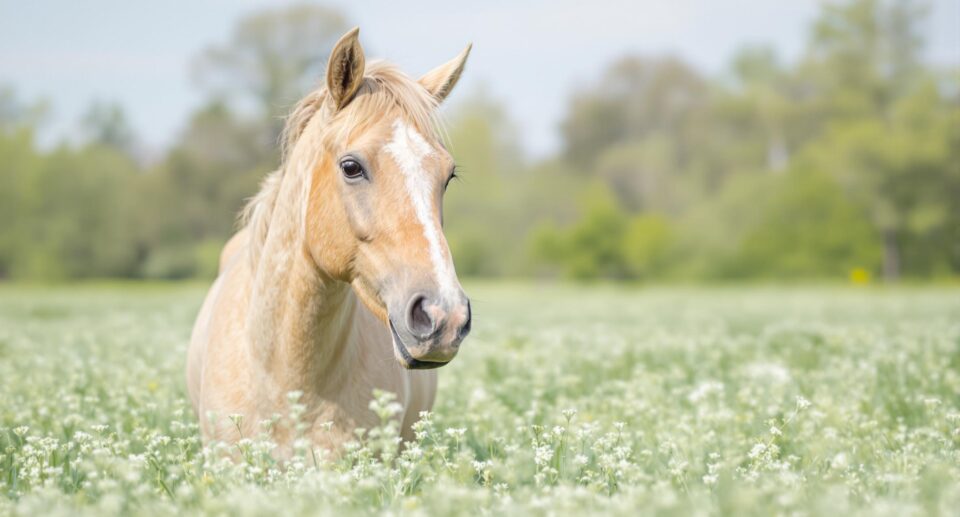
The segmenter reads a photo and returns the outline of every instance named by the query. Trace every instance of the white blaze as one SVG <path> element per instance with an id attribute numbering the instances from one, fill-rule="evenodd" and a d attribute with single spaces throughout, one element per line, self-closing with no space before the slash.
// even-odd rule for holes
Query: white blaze
<path id="1" fill-rule="evenodd" d="M 455 274 L 448 256 L 444 254 L 441 244 L 442 235 L 431 209 L 431 203 L 434 198 L 433 191 L 433 184 L 423 166 L 423 160 L 433 154 L 434 150 L 417 130 L 398 118 L 394 123 L 392 139 L 385 147 L 398 165 L 404 176 L 406 189 L 413 205 L 429 247 L 429 252 L 441 296 L 449 299 L 457 296 L 454 282 Z"/>

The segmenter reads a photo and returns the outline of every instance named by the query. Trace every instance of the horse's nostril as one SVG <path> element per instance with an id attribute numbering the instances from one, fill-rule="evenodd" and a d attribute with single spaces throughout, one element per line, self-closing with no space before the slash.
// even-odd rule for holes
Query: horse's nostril
<path id="1" fill-rule="evenodd" d="M 426 337 L 432 333 L 434 324 L 431 316 L 427 313 L 425 308 L 426 300 L 425 296 L 417 296 L 410 305 L 408 320 L 408 325 L 411 332 L 421 337 Z"/>
<path id="2" fill-rule="evenodd" d="M 470 332 L 472 323 L 472 312 L 471 307 L 469 301 L 467 304 L 467 317 L 465 322 L 458 331 L 458 337 L 461 339 L 465 338 Z"/>

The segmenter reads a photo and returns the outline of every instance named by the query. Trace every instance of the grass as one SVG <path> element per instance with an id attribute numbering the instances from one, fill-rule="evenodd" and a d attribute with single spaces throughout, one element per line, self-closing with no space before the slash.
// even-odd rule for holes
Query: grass
<path id="1" fill-rule="evenodd" d="M 737 514 L 948 514 L 960 505 L 960 292 L 954 289 L 736 288 L 631 290 L 601 287 L 476 284 L 469 287 L 475 313 L 474 332 L 455 362 L 442 370 L 436 411 L 418 425 L 418 442 L 398 453 L 389 397 L 381 394 L 374 406 L 385 424 L 361 435 L 340 461 L 325 460 L 303 443 L 296 458 L 282 469 L 269 456 L 270 443 L 254 436 L 235 447 L 200 447 L 196 422 L 184 393 L 184 358 L 189 330 L 204 291 L 198 286 L 87 286 L 43 289 L 3 287 L 0 293 L 0 514 L 363 514 L 384 512 L 438 514 Z"/>

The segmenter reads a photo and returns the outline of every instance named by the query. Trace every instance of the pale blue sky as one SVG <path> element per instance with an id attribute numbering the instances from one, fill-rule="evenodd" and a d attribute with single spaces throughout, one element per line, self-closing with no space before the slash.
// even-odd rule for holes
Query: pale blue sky
<path id="1" fill-rule="evenodd" d="M 721 71 L 738 49 L 748 44 L 769 43 L 785 60 L 795 58 L 803 48 L 806 32 L 822 0 L 640 0 L 422 1 L 373 0 L 362 2 L 327 2 L 341 7 L 352 23 L 361 26 L 361 40 L 370 57 L 385 57 L 416 76 L 456 54 L 468 40 L 475 44 L 466 75 L 452 98 L 454 103 L 482 85 L 505 104 L 518 127 L 525 148 L 533 155 L 544 155 L 558 146 L 557 128 L 572 90 L 590 83 L 609 62 L 627 53 L 675 54 L 709 72 Z M 146 149 L 158 152 L 171 142 L 203 98 L 190 77 L 190 59 L 208 45 L 226 40 L 235 21 L 247 14 L 280 3 L 263 0 L 212 0 L 139 2 L 130 0 L 0 0 L 0 83 L 12 84 L 24 99 L 46 98 L 55 110 L 44 139 L 48 141 L 73 132 L 82 113 L 94 99 L 114 100 L 122 103 Z M 960 64 L 960 0 L 934 0 L 928 24 L 927 59 L 939 64 Z"/>

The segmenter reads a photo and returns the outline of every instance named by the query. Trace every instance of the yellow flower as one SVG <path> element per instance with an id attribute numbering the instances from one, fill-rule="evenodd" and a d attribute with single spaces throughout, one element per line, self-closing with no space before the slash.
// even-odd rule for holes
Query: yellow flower
<path id="1" fill-rule="evenodd" d="M 871 277 L 871 273 L 866 269 L 861 267 L 857 267 L 850 270 L 849 277 L 850 282 L 857 285 L 865 285 L 870 283 Z"/>

